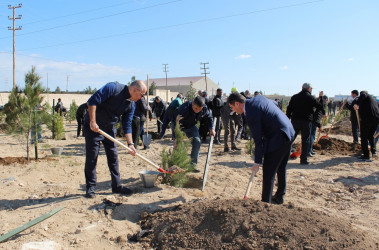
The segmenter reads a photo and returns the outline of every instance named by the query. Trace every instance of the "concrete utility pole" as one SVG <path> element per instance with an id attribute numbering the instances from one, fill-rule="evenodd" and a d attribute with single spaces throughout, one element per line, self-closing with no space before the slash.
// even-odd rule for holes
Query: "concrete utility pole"
<path id="1" fill-rule="evenodd" d="M 211 73 L 206 71 L 210 68 L 205 66 L 209 64 L 208 62 L 206 63 L 199 63 L 203 65 L 203 68 L 199 68 L 205 71 L 202 73 L 201 74 L 205 76 L 206 87 L 206 91 L 208 92 L 207 79 L 206 75 Z"/>
<path id="2" fill-rule="evenodd" d="M 67 79 L 66 88 L 66 93 L 68 93 L 68 89 L 69 79 L 69 75 L 67 75 Z"/>
<path id="3" fill-rule="evenodd" d="M 22 15 L 18 15 L 18 17 L 15 17 L 15 9 L 18 8 L 22 7 L 22 4 L 17 5 L 19 6 L 14 6 L 8 5 L 8 9 L 13 9 L 13 17 L 8 16 L 9 21 L 10 20 L 13 20 L 13 27 L 8 27 L 8 30 L 13 30 L 13 89 L 14 89 L 16 84 L 15 83 L 15 31 L 17 30 L 21 30 L 22 28 L 22 26 L 20 26 L 17 28 L 15 28 L 15 20 L 17 19 L 21 19 L 22 17 Z"/>
<path id="4" fill-rule="evenodd" d="M 168 103 L 168 89 L 167 76 L 168 68 L 168 64 L 161 64 L 165 67 L 164 68 L 163 72 L 165 72 L 166 80 L 166 103 Z"/>

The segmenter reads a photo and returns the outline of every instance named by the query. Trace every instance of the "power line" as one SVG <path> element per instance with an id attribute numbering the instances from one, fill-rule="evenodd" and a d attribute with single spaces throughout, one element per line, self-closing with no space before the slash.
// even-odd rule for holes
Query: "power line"
<path id="1" fill-rule="evenodd" d="M 266 12 L 282 9 L 296 7 L 315 3 L 325 1 L 323 0 L 318 0 L 302 3 L 289 5 L 277 7 L 266 9 L 252 11 L 230 15 L 224 16 L 198 20 L 177 24 L 163 26 L 151 28 L 135 31 L 117 34 L 99 37 L 82 40 L 75 41 L 58 44 L 51 45 L 32 48 L 20 50 L 23 51 L 39 49 L 54 47 L 65 46 L 70 44 L 74 44 L 86 42 L 98 40 L 123 36 L 146 32 L 159 30 L 166 29 L 183 26 L 200 23 L 215 21 L 237 17 L 242 16 L 249 15 Z"/>
<path id="2" fill-rule="evenodd" d="M 182 1 L 184 0 L 176 0 L 168 2 L 167 2 L 154 5 L 127 11 L 117 13 L 99 17 L 93 18 L 88 19 L 80 21 L 62 25 L 57 26 L 43 29 L 29 32 L 23 33 L 18 36 L 23 36 L 37 33 L 51 30 L 55 29 L 62 28 L 75 25 L 84 23 L 98 20 L 125 14 L 148 9 L 162 6 L 178 2 Z M 9 37 L 1 37 L 0 39 L 4 39 Z"/>

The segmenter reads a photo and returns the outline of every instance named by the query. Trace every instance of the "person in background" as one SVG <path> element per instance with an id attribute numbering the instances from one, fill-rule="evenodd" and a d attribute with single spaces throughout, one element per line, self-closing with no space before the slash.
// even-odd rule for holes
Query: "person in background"
<path id="1" fill-rule="evenodd" d="M 316 136 L 317 128 L 321 128 L 323 119 L 324 116 L 325 118 L 325 108 L 326 104 L 328 101 L 328 97 L 323 95 L 323 90 L 322 93 L 320 93 L 318 94 L 322 96 L 321 98 L 319 95 L 318 100 L 321 104 L 322 102 L 323 107 L 322 109 L 318 108 L 317 107 L 313 115 L 313 118 L 311 126 L 310 141 L 309 153 L 308 156 L 310 157 L 314 157 L 316 154 L 317 153 L 313 151 L 313 145 L 316 138 Z"/>
<path id="2" fill-rule="evenodd" d="M 80 137 L 80 132 L 82 132 L 82 137 L 84 133 L 83 130 L 84 118 L 88 108 L 87 105 L 87 103 L 82 103 L 78 108 L 76 112 L 77 128 L 77 137 Z"/>
<path id="3" fill-rule="evenodd" d="M 58 101 L 55 107 L 55 111 L 61 115 L 59 116 L 63 116 L 67 111 L 67 110 L 63 105 L 63 101 L 62 103 L 61 98 L 58 98 Z"/>
<path id="4" fill-rule="evenodd" d="M 159 135 L 161 132 L 162 122 L 167 106 L 166 108 L 166 103 L 158 96 L 156 96 L 153 103 L 151 108 L 153 113 L 155 113 L 155 115 L 157 119 L 157 129 Z"/>
<path id="5" fill-rule="evenodd" d="M 111 181 L 112 193 L 124 194 L 128 195 L 132 194 L 132 190 L 121 185 L 120 177 L 118 156 L 116 143 L 106 138 L 98 132 L 100 129 L 112 137 L 116 137 L 116 130 L 115 125 L 119 122 L 121 117 L 121 122 L 127 144 L 130 150 L 129 153 L 134 156 L 137 154 L 132 139 L 132 121 L 135 108 L 135 102 L 142 98 L 146 92 L 147 88 L 144 82 L 140 80 L 135 80 L 129 86 L 114 82 L 109 83 L 103 86 L 90 97 L 87 103 L 88 111 L 85 117 L 84 126 L 84 130 L 86 153 L 85 167 L 86 193 L 86 198 L 94 198 L 97 179 L 96 169 L 100 146 L 101 142 L 104 147 L 109 169 L 111 174 Z"/>
<path id="6" fill-rule="evenodd" d="M 222 123 L 221 118 L 221 114 L 224 103 L 222 99 L 222 89 L 220 88 L 219 87 L 216 91 L 216 96 L 213 98 L 212 103 L 212 115 L 216 121 L 215 129 L 216 135 L 214 139 L 214 143 L 217 145 L 219 145 L 221 144 L 220 140 Z"/>
<path id="7" fill-rule="evenodd" d="M 263 202 L 278 204 L 284 203 L 284 197 L 286 193 L 286 168 L 290 154 L 292 143 L 296 134 L 290 121 L 283 112 L 276 107 L 272 101 L 261 95 L 255 97 L 251 99 L 247 100 L 239 93 L 232 93 L 228 98 L 228 103 L 232 110 L 240 114 L 245 113 L 247 122 L 251 130 L 251 134 L 254 140 L 255 146 L 255 156 L 253 168 L 254 173 L 258 172 L 260 166 L 262 166 L 263 172 L 262 199 Z M 272 195 L 275 179 L 277 175 L 278 183 L 278 187 L 274 197 Z"/>
<path id="8" fill-rule="evenodd" d="M 215 132 L 213 126 L 213 118 L 205 103 L 205 98 L 198 96 L 192 101 L 187 102 L 180 106 L 176 113 L 175 118 L 179 123 L 181 129 L 191 141 L 192 146 L 191 155 L 192 164 L 197 165 L 198 161 L 201 143 L 200 137 L 199 130 L 196 125 L 198 121 L 204 118 L 208 119 L 208 127 L 210 134 L 214 136 Z M 200 172 L 197 168 L 193 172 Z"/>
<path id="9" fill-rule="evenodd" d="M 370 145 L 372 157 L 376 157 L 377 156 L 375 144 L 374 139 L 374 134 L 378 126 L 379 122 L 379 110 L 378 105 L 373 97 L 374 96 L 369 95 L 367 91 L 361 91 L 356 105 L 353 107 L 358 110 L 361 121 L 361 143 L 363 155 L 362 154 L 359 158 L 360 161 L 367 161 L 365 162 L 371 161 L 370 157 L 370 153 L 368 147 L 368 142 Z"/>
<path id="10" fill-rule="evenodd" d="M 359 137 L 359 131 L 358 118 L 356 114 L 356 112 L 354 108 L 354 105 L 357 104 L 358 98 L 358 94 L 359 96 L 358 90 L 355 90 L 351 91 L 351 96 L 353 100 L 350 102 L 348 102 L 348 98 L 344 101 L 346 108 L 350 110 L 350 119 L 352 128 L 353 142 L 354 143 L 359 143 L 358 139 Z"/>
<path id="11" fill-rule="evenodd" d="M 223 123 L 224 129 L 224 152 L 229 152 L 230 150 L 229 145 L 228 147 L 229 136 L 230 134 L 231 148 L 233 150 L 240 151 L 241 149 L 236 146 L 235 138 L 236 140 L 235 131 L 235 125 L 237 120 L 238 114 L 231 109 L 229 105 L 225 102 L 224 106 L 221 111 L 221 118 Z M 238 93 L 238 91 L 236 87 L 231 88 L 231 93 Z"/>
<path id="12" fill-rule="evenodd" d="M 315 97 L 311 95 L 313 88 L 310 83 L 304 83 L 300 92 L 291 97 L 287 110 L 286 115 L 290 119 L 295 130 L 295 139 L 299 132 L 301 132 L 302 146 L 300 160 L 300 165 L 308 165 L 309 163 L 307 159 L 309 153 L 310 143 L 310 138 L 312 123 L 313 118 L 314 108 L 319 109 L 323 109 L 323 105 Z M 319 92 L 319 97 L 322 97 L 323 92 Z"/>
<path id="13" fill-rule="evenodd" d="M 146 116 L 148 109 L 145 98 L 141 97 L 135 104 L 136 106 L 133 117 L 132 128 L 132 136 L 135 147 L 137 150 L 139 143 L 139 139 L 140 137 L 142 141 L 142 136 L 144 132 L 144 124 L 147 118 Z M 144 149 L 146 149 L 146 145 L 144 145 Z"/>
<path id="14" fill-rule="evenodd" d="M 206 138 L 208 134 L 209 130 L 209 124 L 207 124 L 208 120 L 205 116 L 204 118 L 200 119 L 200 121 L 199 132 L 202 143 L 204 143 L 206 142 Z M 203 97 L 205 101 L 205 105 L 206 105 L 209 112 L 211 112 L 212 108 L 212 103 L 210 100 L 206 91 L 203 91 L 201 96 Z"/>
<path id="15" fill-rule="evenodd" d="M 171 123 L 172 135 L 172 140 L 175 140 L 175 123 L 176 125 L 175 117 L 175 113 L 179 107 L 183 104 L 183 95 L 180 93 L 179 93 L 176 98 L 170 104 L 166 110 L 165 114 L 164 115 L 162 127 L 162 130 L 160 134 L 160 138 L 164 138 L 163 137 L 165 134 L 166 129 L 169 123 Z"/>

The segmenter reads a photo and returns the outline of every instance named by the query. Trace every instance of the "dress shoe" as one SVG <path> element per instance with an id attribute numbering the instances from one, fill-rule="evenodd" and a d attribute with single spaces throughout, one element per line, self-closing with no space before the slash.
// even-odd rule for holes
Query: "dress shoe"
<path id="1" fill-rule="evenodd" d="M 133 194 L 133 191 L 130 189 L 126 187 L 122 187 L 121 185 L 121 187 L 114 189 L 112 187 L 112 193 L 116 193 L 120 194 L 129 195 Z"/>
<path id="2" fill-rule="evenodd" d="M 200 173 L 200 170 L 196 169 L 195 170 L 194 168 L 193 173 Z"/>
<path id="3" fill-rule="evenodd" d="M 300 165 L 309 165 L 309 162 L 306 160 L 302 161 L 300 161 Z"/>
<path id="4" fill-rule="evenodd" d="M 370 157 L 368 156 L 363 156 L 365 155 L 361 156 L 358 158 L 359 161 L 364 162 L 371 162 Z"/>
<path id="5" fill-rule="evenodd" d="M 284 201 L 283 197 L 277 196 L 273 196 L 272 199 L 272 204 L 277 204 L 279 205 L 284 203 Z"/>
<path id="6" fill-rule="evenodd" d="M 214 140 L 214 144 L 217 145 L 221 145 L 220 141 L 216 140 Z"/>
<path id="7" fill-rule="evenodd" d="M 86 192 L 85 197 L 88 198 L 94 198 L 95 196 L 95 187 L 91 187 L 87 189 Z"/>
<path id="8" fill-rule="evenodd" d="M 230 150 L 228 147 L 226 148 L 224 148 L 224 152 L 229 152 Z"/>
<path id="9" fill-rule="evenodd" d="M 239 151 L 242 149 L 235 147 L 237 146 L 234 146 L 230 149 L 234 150 Z"/>

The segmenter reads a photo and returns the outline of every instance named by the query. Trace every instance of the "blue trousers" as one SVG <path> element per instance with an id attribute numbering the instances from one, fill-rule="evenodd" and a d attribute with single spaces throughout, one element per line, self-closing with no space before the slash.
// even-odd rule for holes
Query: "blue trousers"
<path id="1" fill-rule="evenodd" d="M 121 188 L 119 168 L 118 155 L 117 148 L 116 144 L 103 136 L 90 130 L 89 123 L 85 121 L 84 127 L 85 143 L 86 149 L 85 172 L 86 184 L 86 188 L 95 187 L 97 182 L 97 178 L 96 171 L 98 154 L 99 154 L 100 143 L 102 142 L 105 150 L 107 161 L 111 176 L 111 185 L 113 190 Z M 102 129 L 106 133 L 115 138 L 116 133 L 116 129 L 114 127 L 106 129 L 102 128 Z"/>
<path id="2" fill-rule="evenodd" d="M 353 141 L 357 143 L 358 143 L 359 133 L 359 127 L 358 122 L 356 117 L 351 117 L 352 132 L 353 136 Z"/>
<path id="3" fill-rule="evenodd" d="M 197 165 L 198 161 L 201 143 L 200 135 L 199 133 L 199 129 L 195 126 L 191 127 L 193 128 L 186 129 L 182 129 L 182 130 L 186 135 L 189 138 L 191 138 L 192 149 L 191 150 L 191 156 L 192 164 L 193 164 Z"/>
<path id="4" fill-rule="evenodd" d="M 312 122 L 311 126 L 310 139 L 309 151 L 308 151 L 310 155 L 313 151 L 313 146 L 316 136 L 317 127 L 316 123 Z"/>
<path id="5" fill-rule="evenodd" d="M 285 143 L 282 147 L 272 152 L 266 153 L 264 155 L 263 168 L 262 166 L 263 172 L 262 199 L 263 202 L 271 203 L 273 189 L 275 180 L 275 177 L 277 174 L 278 186 L 275 196 L 282 197 L 286 194 L 286 168 L 290 154 L 292 143 L 291 141 Z"/>

